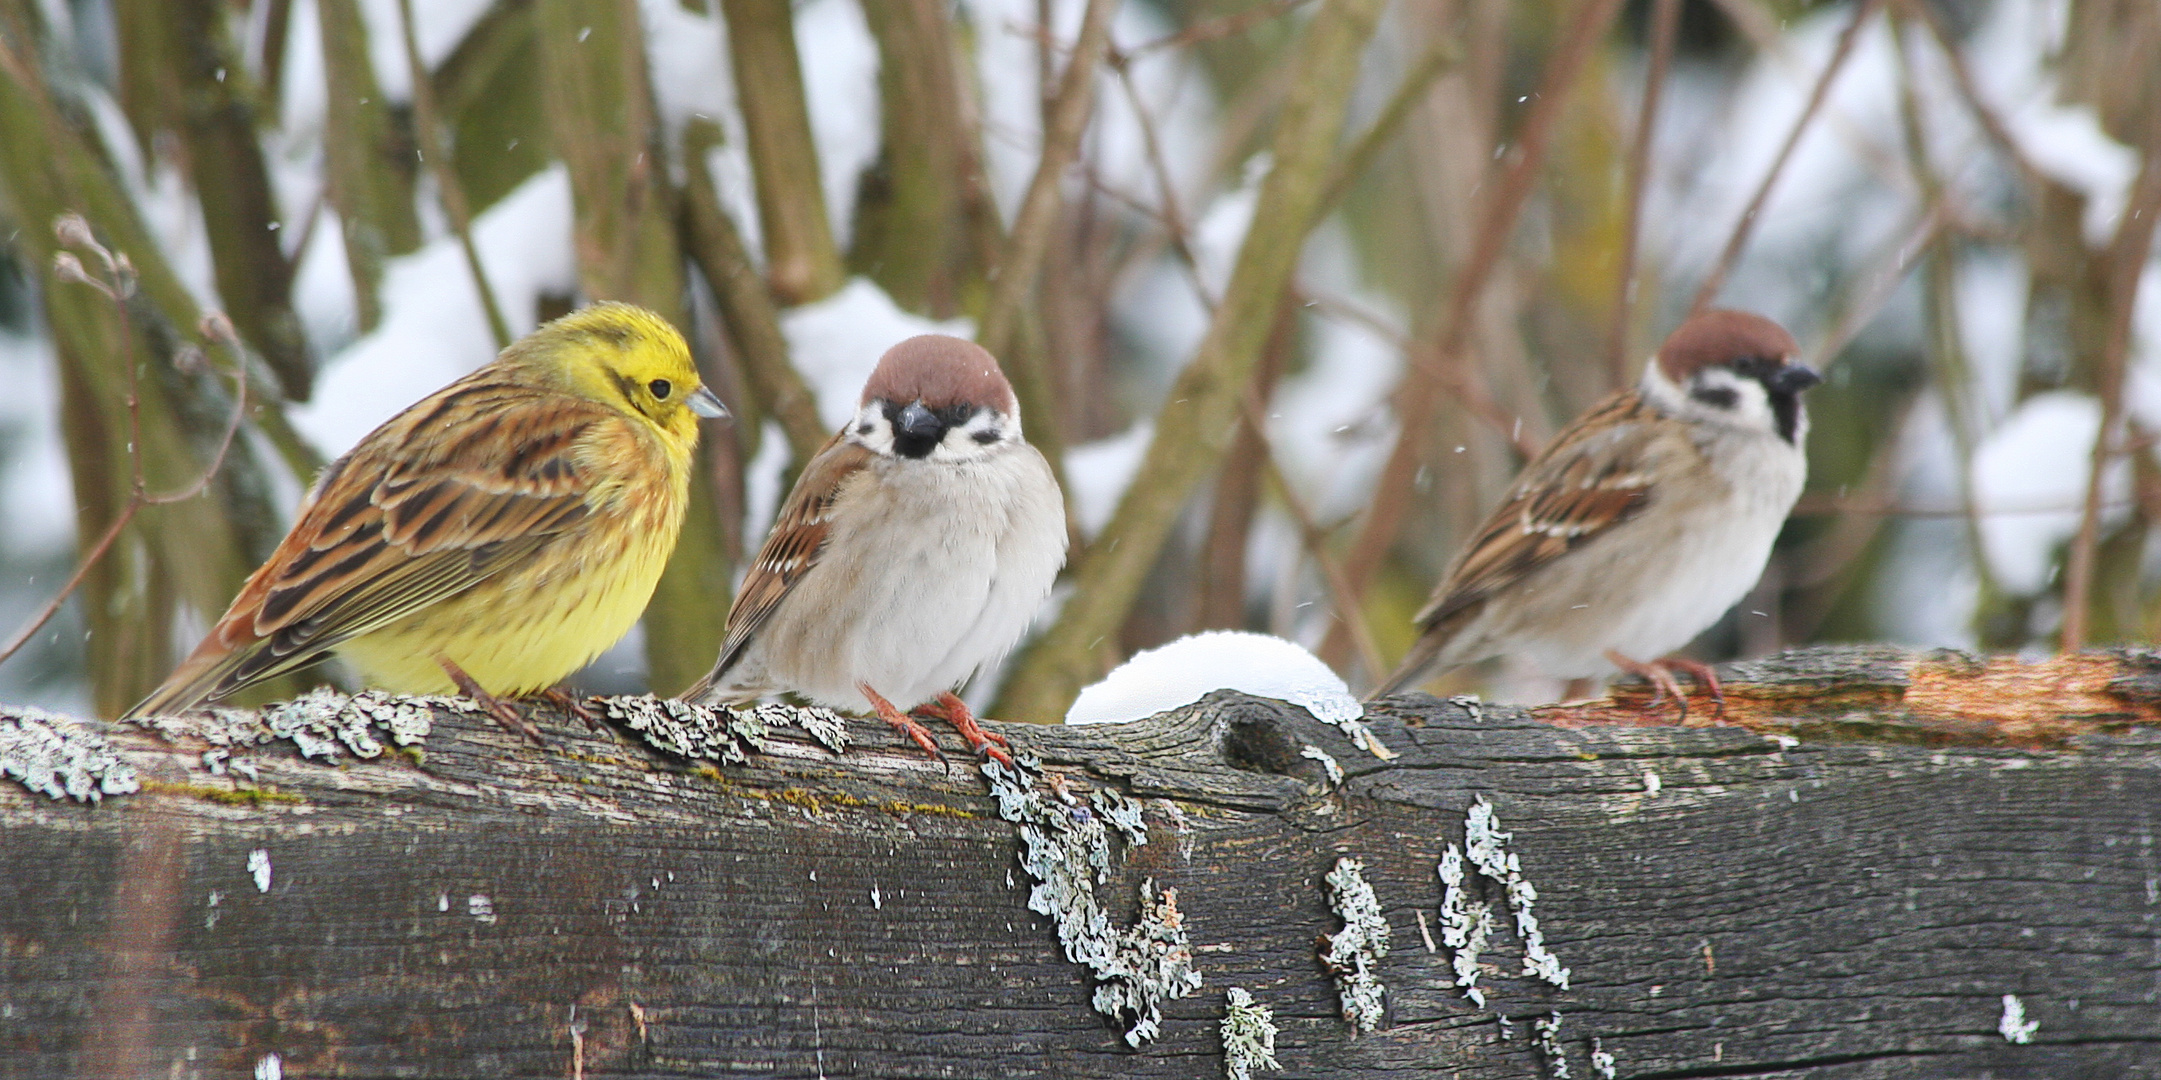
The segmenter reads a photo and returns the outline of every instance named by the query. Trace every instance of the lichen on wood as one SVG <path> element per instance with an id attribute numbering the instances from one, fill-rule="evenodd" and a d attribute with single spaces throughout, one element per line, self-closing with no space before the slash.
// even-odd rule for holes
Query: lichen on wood
<path id="1" fill-rule="evenodd" d="M 649 695 L 596 698 L 603 714 L 641 736 L 650 746 L 680 758 L 734 764 L 749 762 L 751 753 L 765 751 L 773 729 L 798 726 L 833 753 L 840 753 L 848 746 L 849 738 L 840 717 L 829 709 L 765 702 L 743 710 L 703 705 Z"/>
<path id="2" fill-rule="evenodd" d="M 1391 932 L 1373 890 L 1363 877 L 1363 861 L 1343 856 L 1325 878 L 1332 907 L 1345 924 L 1339 933 L 1323 936 L 1322 966 L 1336 979 L 1343 1018 L 1361 1034 L 1377 1029 L 1384 1015 L 1386 989 L 1377 973 L 1378 962 L 1389 954 Z"/>
<path id="3" fill-rule="evenodd" d="M 1278 1071 L 1282 1068 L 1274 1056 L 1277 1031 L 1271 1008 L 1256 1003 L 1251 994 L 1242 988 L 1232 987 L 1226 991 L 1225 1014 L 1219 1026 L 1224 1055 L 1226 1080 L 1250 1080 L 1254 1071 Z"/>
<path id="4" fill-rule="evenodd" d="M 0 714 L 0 775 L 13 779 L 28 789 L 56 800 L 66 798 L 81 802 L 98 802 L 106 795 L 133 793 L 141 786 L 134 769 L 124 762 L 105 738 L 74 720 L 31 707 L 17 707 Z"/>
<path id="5" fill-rule="evenodd" d="M 1061 776 L 1045 777 L 1039 759 L 1021 753 L 1013 770 L 991 760 L 982 766 L 1004 819 L 1018 825 L 1023 843 L 1022 867 L 1036 883 L 1031 888 L 1027 907 L 1052 919 L 1068 960 L 1088 968 L 1098 983 L 1092 1002 L 1097 1011 L 1126 1027 L 1125 1040 L 1136 1049 L 1160 1034 L 1160 1003 L 1189 995 L 1201 985 L 1173 888 L 1156 897 L 1152 878 L 1140 888 L 1140 915 L 1134 927 L 1120 933 L 1094 896 L 1094 885 L 1108 882 L 1112 868 L 1110 835 L 1115 830 L 1128 850 L 1146 845 L 1148 837 L 1141 806 L 1112 789 L 1095 789 L 1082 799 Z"/>

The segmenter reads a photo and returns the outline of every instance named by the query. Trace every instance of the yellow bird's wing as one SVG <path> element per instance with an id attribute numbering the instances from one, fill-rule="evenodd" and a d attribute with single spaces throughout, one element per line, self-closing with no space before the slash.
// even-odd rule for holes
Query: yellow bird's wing
<path id="1" fill-rule="evenodd" d="M 503 571 L 587 517 L 595 476 L 578 451 L 600 425 L 631 422 L 601 404 L 501 382 L 456 383 L 381 427 L 324 474 L 293 528 L 268 562 L 251 577 L 226 614 L 189 659 L 130 716 L 176 710 L 314 662 L 340 644 L 418 612 Z"/>
<path id="2" fill-rule="evenodd" d="M 721 683 L 787 595 L 816 562 L 829 536 L 831 512 L 846 483 L 868 464 L 874 452 L 844 439 L 845 432 L 836 435 L 812 458 L 788 496 L 733 602 L 720 655 L 710 673 L 682 695 L 687 700 L 697 700 Z"/>

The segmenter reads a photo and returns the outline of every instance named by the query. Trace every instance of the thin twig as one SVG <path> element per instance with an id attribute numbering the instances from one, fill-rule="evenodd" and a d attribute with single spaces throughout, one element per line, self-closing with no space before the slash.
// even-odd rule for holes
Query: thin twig
<path id="1" fill-rule="evenodd" d="M 1840 36 L 1830 58 L 1812 90 L 1809 98 L 1747 206 L 1736 223 L 1723 250 L 1691 303 L 1691 312 L 1706 309 L 1721 289 L 1784 168 L 1827 96 L 1830 88 L 1852 51 L 1861 29 L 1883 0 L 1859 0 L 1849 23 Z"/>
<path id="2" fill-rule="evenodd" d="M 1157 127 L 1131 76 L 1130 65 L 1114 57 L 1110 63 L 1134 112 L 1143 137 L 1144 154 L 1158 187 L 1161 209 L 1155 213 L 1166 231 L 1167 241 L 1187 270 L 1197 294 L 1212 316 L 1217 303 L 1213 290 L 1202 274 L 1195 254 L 1190 245 L 1190 230 L 1182 212 L 1176 189 L 1163 153 Z"/>
<path id="3" fill-rule="evenodd" d="M 1262 467 L 1299 529 L 1304 546 L 1319 569 L 1339 624 L 1347 627 L 1369 679 L 1378 680 L 1388 672 L 1382 654 L 1340 564 L 1328 549 L 1328 534 L 1301 499 L 1282 470 L 1268 435 L 1263 408 L 1254 387 L 1249 384 L 1243 399 L 1244 416 L 1257 445 Z"/>
<path id="4" fill-rule="evenodd" d="M 2161 109 L 2149 109 L 2143 166 L 2132 198 L 2123 212 L 2109 253 L 2109 323 L 2096 381 L 2104 413 L 2096 435 L 2079 528 L 2072 543 L 2064 575 L 2063 621 L 2060 648 L 2064 653 L 2082 650 L 2088 637 L 2092 589 L 2097 566 L 2104 481 L 2108 466 L 2121 449 L 2127 364 L 2140 283 L 2152 250 L 2157 218 L 2161 218 Z"/>
<path id="5" fill-rule="evenodd" d="M 1461 59 L 1455 39 L 1436 35 L 1424 52 L 1406 72 L 1371 124 L 1355 139 L 1347 153 L 1338 161 L 1325 185 L 1317 216 L 1324 217 L 1333 210 L 1353 185 L 1365 174 L 1379 154 L 1393 139 L 1403 123 L 1439 77 Z"/>
<path id="6" fill-rule="evenodd" d="M 424 63 L 417 41 L 411 0 L 398 0 L 402 38 L 411 78 L 415 121 L 421 143 L 420 156 L 436 181 L 440 201 L 462 251 L 497 349 L 507 348 L 513 337 L 487 278 L 472 236 L 470 209 L 462 187 L 450 165 L 449 148 L 435 102 L 432 79 Z"/>
<path id="7" fill-rule="evenodd" d="M 1944 233 L 1951 218 L 1949 200 L 1945 196 L 1924 209 L 1913 226 L 1886 254 L 1881 266 L 1861 280 L 1873 283 L 1867 290 L 1838 308 L 1839 314 L 1831 329 L 1821 337 L 1809 354 L 1809 363 L 1820 370 L 1829 365 L 1860 330 L 1868 325 L 1892 296 L 1915 260 Z"/>
<path id="8" fill-rule="evenodd" d="M 1344 571 L 1354 599 L 1361 596 L 1395 542 L 1414 491 L 1416 477 L 1444 392 L 1453 394 L 1464 407 L 1529 454 L 1512 417 L 1491 396 L 1466 354 L 1479 303 L 1499 262 L 1546 155 L 1552 133 L 1570 93 L 1619 8 L 1618 0 L 1591 0 L 1582 6 L 1567 36 L 1548 63 L 1539 90 L 1515 145 L 1506 153 L 1501 176 L 1488 185 L 1497 193 L 1485 207 L 1471 253 L 1454 278 L 1435 336 L 1409 352 L 1396 406 L 1402 427 L 1375 490 L 1365 524 L 1345 560 Z M 1332 630 L 1321 651 L 1325 660 L 1341 653 L 1346 636 Z"/>
<path id="9" fill-rule="evenodd" d="M 222 467 L 245 416 L 248 405 L 245 353 L 227 318 L 214 311 L 203 316 L 199 329 L 207 339 L 226 345 L 234 354 L 235 405 L 212 460 L 195 482 L 167 494 L 149 492 L 142 462 L 137 362 L 134 353 L 134 331 L 126 305 L 134 290 L 134 272 L 124 253 L 111 253 L 93 238 L 86 221 L 70 213 L 55 224 L 62 243 L 83 246 L 99 258 L 105 278 L 93 277 L 74 254 L 64 251 L 55 258 L 55 274 L 61 281 L 88 285 L 109 299 L 118 315 L 128 389 L 125 401 L 129 430 L 128 451 L 131 471 L 129 496 L 108 528 L 84 555 L 61 589 L 0 648 L 0 664 L 4 664 L 52 619 L 143 507 L 175 503 L 199 496 Z"/>
<path id="10" fill-rule="evenodd" d="M 1900 0 L 1900 6 L 1905 13 L 1924 22 L 1946 58 L 1953 77 L 1953 83 L 1982 128 L 2013 163 L 2030 189 L 2039 190 L 2044 182 L 2043 175 L 2026 154 L 1994 107 L 1983 98 L 1964 56 L 1942 16 L 1931 3 Z"/>
<path id="11" fill-rule="evenodd" d="M 1123 54 L 1128 59 L 1165 49 L 1182 48 L 1241 33 L 1262 22 L 1282 16 L 1312 0 L 1273 0 L 1246 10 L 1196 22 L 1184 30 L 1141 44 Z"/>
<path id="12" fill-rule="evenodd" d="M 991 298 L 984 313 L 979 342 L 996 356 L 1007 358 L 1017 337 L 1022 307 L 1033 288 L 1062 204 L 1060 190 L 1067 169 L 1078 154 L 1078 145 L 1092 111 L 1096 70 L 1107 47 L 1110 18 L 1118 0 L 1089 0 L 1078 40 L 1064 72 L 1051 126 L 1045 130 L 1038 164 L 997 265 Z"/>
<path id="13" fill-rule="evenodd" d="M 1632 329 L 1642 214 L 1648 186 L 1649 159 L 1661 95 L 1670 63 L 1679 20 L 1680 0 L 1655 0 L 1651 18 L 1650 41 L 1651 48 L 1637 123 L 1626 165 L 1627 198 L 1613 312 L 1606 350 L 1611 382 L 1613 386 L 1626 386 L 1630 381 L 1628 346 Z"/>

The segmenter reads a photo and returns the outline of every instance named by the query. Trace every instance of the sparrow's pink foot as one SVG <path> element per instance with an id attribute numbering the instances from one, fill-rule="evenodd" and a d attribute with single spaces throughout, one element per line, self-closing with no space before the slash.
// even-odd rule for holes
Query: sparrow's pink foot
<path id="1" fill-rule="evenodd" d="M 907 736 L 933 758 L 942 764 L 946 764 L 946 758 L 937 747 L 928 730 L 902 712 L 890 701 L 876 691 L 866 683 L 858 683 L 858 689 L 870 703 L 880 718 Z"/>
<path id="2" fill-rule="evenodd" d="M 1654 695 L 1644 708 L 1645 715 L 1655 713 L 1670 696 L 1675 703 L 1678 713 L 1675 723 L 1685 723 L 1688 711 L 1687 697 L 1672 673 L 1660 662 L 1642 663 L 1610 649 L 1603 655 L 1622 671 L 1644 678 L 1654 688 Z"/>
<path id="3" fill-rule="evenodd" d="M 941 692 L 935 701 L 919 705 L 911 712 L 944 721 L 954 727 L 970 745 L 974 753 L 987 756 L 1012 769 L 1018 768 L 1008 751 L 1011 744 L 1005 737 L 983 729 L 962 700 L 950 692 Z"/>
<path id="4" fill-rule="evenodd" d="M 464 695 L 471 698 L 494 720 L 512 734 L 527 739 L 537 746 L 546 744 L 539 731 L 512 702 L 492 695 L 479 685 L 475 679 L 447 657 L 437 656 L 437 662 Z"/>
<path id="5" fill-rule="evenodd" d="M 1725 703 L 1721 682 L 1712 666 L 1697 660 L 1681 657 L 1669 657 L 1657 662 L 1658 666 L 1687 673 L 1699 686 L 1704 688 L 1712 700 L 1715 712 L 1715 722 L 1723 724 Z"/>

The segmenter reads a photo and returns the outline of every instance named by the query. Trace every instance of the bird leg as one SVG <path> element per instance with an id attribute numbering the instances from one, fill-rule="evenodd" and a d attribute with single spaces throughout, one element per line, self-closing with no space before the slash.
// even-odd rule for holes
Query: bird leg
<path id="1" fill-rule="evenodd" d="M 545 745 L 540 733 L 512 702 L 489 694 L 475 679 L 447 657 L 437 656 L 436 661 L 463 694 L 477 702 L 482 710 L 513 735 L 528 739 L 535 745 Z"/>
<path id="2" fill-rule="evenodd" d="M 968 741 L 973 752 L 997 760 L 1010 769 L 1018 769 L 1008 751 L 1011 745 L 1005 737 L 983 729 L 964 702 L 951 692 L 941 692 L 935 701 L 921 704 L 911 710 L 914 714 L 941 720 L 951 725 Z"/>
<path id="3" fill-rule="evenodd" d="M 1693 659 L 1681 657 L 1668 657 L 1656 662 L 1658 666 L 1687 673 L 1698 685 L 1703 687 L 1713 701 L 1715 710 L 1715 722 L 1723 724 L 1725 704 L 1721 681 L 1711 665 Z"/>
<path id="4" fill-rule="evenodd" d="M 1658 662 L 1647 663 L 1634 660 L 1610 648 L 1604 654 L 1607 660 L 1623 671 L 1643 678 L 1654 688 L 1654 696 L 1644 708 L 1645 714 L 1654 713 L 1671 695 L 1678 710 L 1677 723 L 1685 723 L 1688 709 L 1686 696 L 1673 674 Z"/>
<path id="5" fill-rule="evenodd" d="M 858 683 L 858 689 L 871 704 L 878 717 L 907 736 L 941 764 L 948 764 L 945 757 L 937 747 L 928 730 L 902 712 L 887 699 L 865 683 Z"/>
<path id="6" fill-rule="evenodd" d="M 553 687 L 541 692 L 541 697 L 567 714 L 584 721 L 588 728 L 597 734 L 607 730 L 600 720 L 600 715 L 570 692 L 561 687 Z"/>

